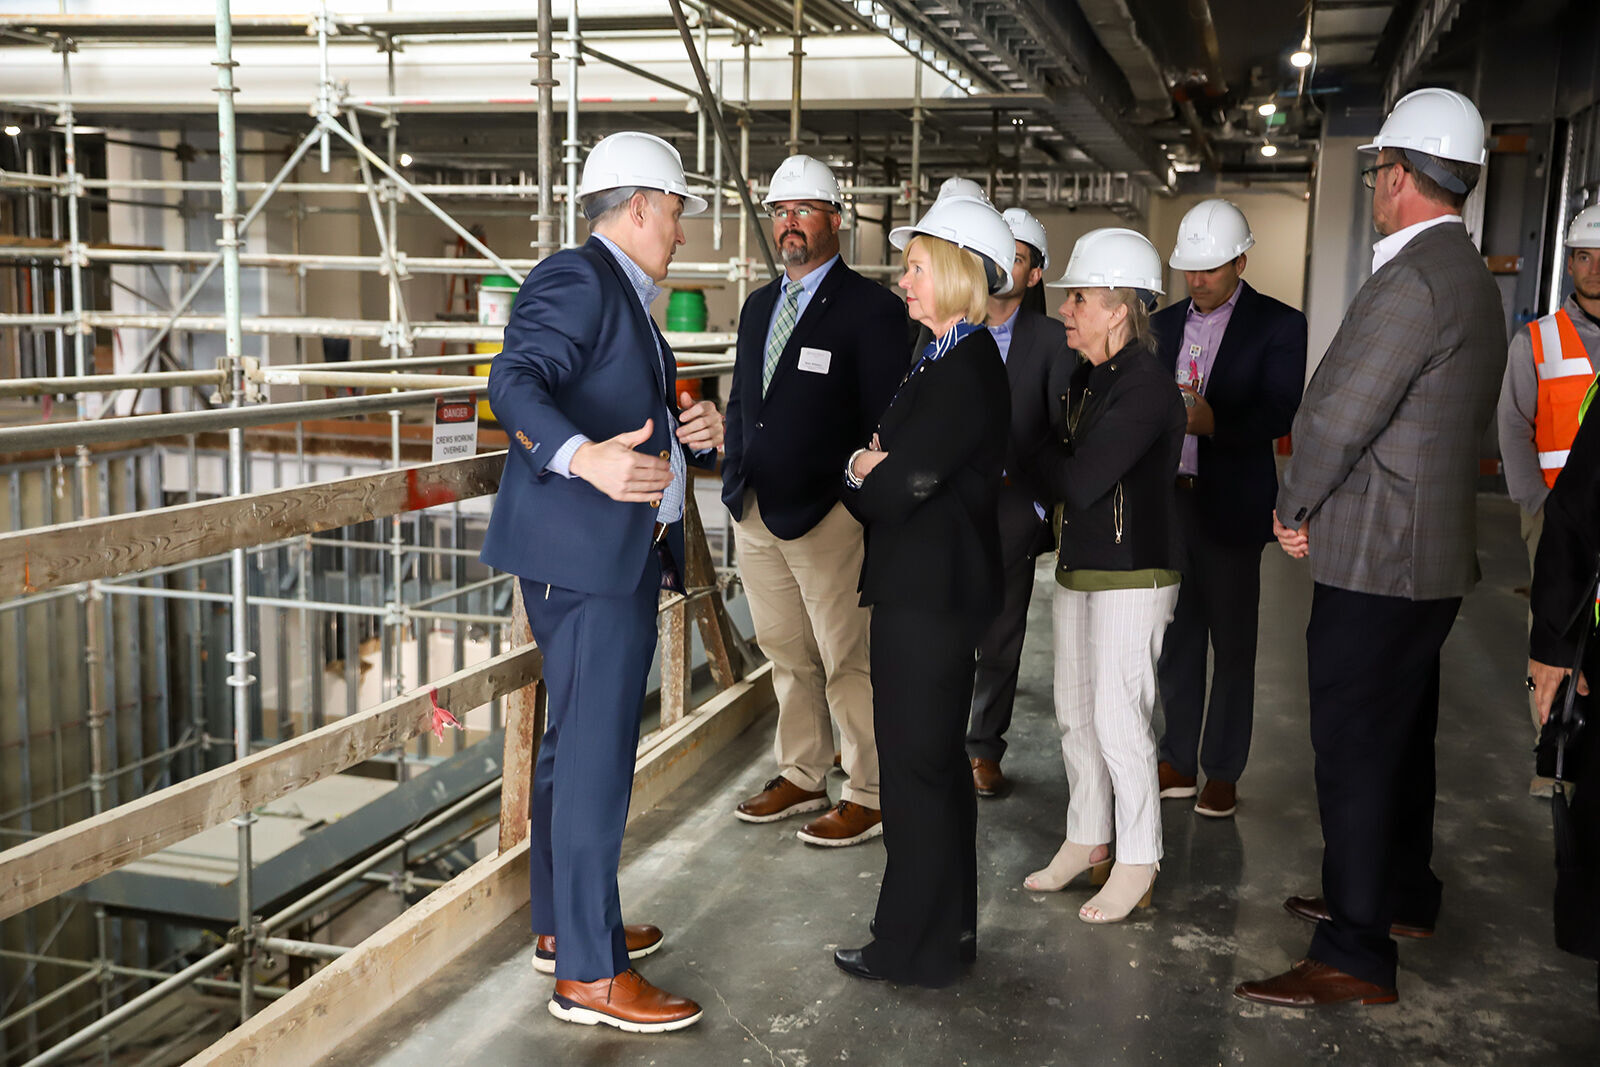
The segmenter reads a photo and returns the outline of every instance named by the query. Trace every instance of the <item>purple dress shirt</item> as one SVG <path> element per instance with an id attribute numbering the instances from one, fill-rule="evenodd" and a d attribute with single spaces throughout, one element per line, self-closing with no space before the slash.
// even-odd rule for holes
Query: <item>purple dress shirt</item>
<path id="1" fill-rule="evenodd" d="M 1178 351 L 1175 367 L 1176 379 L 1180 385 L 1190 385 L 1203 396 L 1209 383 L 1216 354 L 1242 289 L 1242 282 L 1224 303 L 1208 313 L 1199 312 L 1191 299 L 1186 318 L 1182 344 Z M 1179 474 L 1198 476 L 1198 437 L 1192 434 L 1185 437 L 1180 458 Z"/>

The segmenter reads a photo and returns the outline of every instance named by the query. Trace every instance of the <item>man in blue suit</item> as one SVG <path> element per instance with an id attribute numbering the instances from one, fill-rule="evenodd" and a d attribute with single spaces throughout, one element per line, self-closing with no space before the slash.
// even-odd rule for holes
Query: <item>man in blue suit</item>
<path id="1" fill-rule="evenodd" d="M 677 151 L 656 136 L 628 131 L 602 139 L 586 160 L 579 194 L 593 234 L 584 246 L 559 252 L 540 262 L 522 285 L 489 379 L 489 400 L 512 442 L 481 557 L 488 565 L 519 576 L 533 637 L 543 651 L 549 716 L 534 772 L 531 806 L 530 879 L 536 968 L 558 978 L 548 1010 L 562 1020 L 647 1033 L 681 1029 L 700 1019 L 700 1006 L 647 983 L 629 963 L 661 946 L 660 929 L 622 924 L 617 873 L 635 762 L 641 705 L 655 645 L 658 590 L 679 581 L 688 463 L 712 467 L 723 438 L 722 418 L 711 402 L 676 404 L 674 358 L 647 310 L 684 235 L 679 217 L 702 212 L 707 203 L 688 191 Z"/>
<path id="2" fill-rule="evenodd" d="M 1188 426 L 1176 483 L 1183 583 L 1158 664 L 1158 683 L 1165 721 L 1158 770 L 1162 798 L 1198 797 L 1195 812 L 1218 819 L 1232 815 L 1251 740 L 1262 547 L 1272 539 L 1272 511 L 1277 492 L 1273 441 L 1289 432 L 1303 390 L 1308 326 L 1302 313 L 1253 289 L 1241 279 L 1254 240 L 1244 214 L 1228 200 L 1212 199 L 1197 204 L 1183 219 L 1169 265 L 1185 273 L 1191 297 L 1153 315 L 1159 358 L 1177 377 L 1188 411 Z M 1208 643 L 1213 663 L 1209 707 L 1206 698 Z M 1203 790 L 1196 790 L 1199 770 L 1207 779 Z"/>

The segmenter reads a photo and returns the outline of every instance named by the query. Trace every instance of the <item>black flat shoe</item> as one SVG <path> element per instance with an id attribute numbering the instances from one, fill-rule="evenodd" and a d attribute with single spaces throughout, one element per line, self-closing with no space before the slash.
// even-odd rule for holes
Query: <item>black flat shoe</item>
<path id="1" fill-rule="evenodd" d="M 958 951 L 960 960 L 965 963 L 975 962 L 977 955 L 976 933 L 974 929 L 961 932 Z M 876 922 L 873 918 L 869 923 L 869 933 L 876 938 Z"/>
<path id="2" fill-rule="evenodd" d="M 873 981 L 879 981 L 886 980 L 884 976 L 872 970 L 864 960 L 862 949 L 837 949 L 834 954 L 834 961 L 839 968 L 852 976 Z"/>

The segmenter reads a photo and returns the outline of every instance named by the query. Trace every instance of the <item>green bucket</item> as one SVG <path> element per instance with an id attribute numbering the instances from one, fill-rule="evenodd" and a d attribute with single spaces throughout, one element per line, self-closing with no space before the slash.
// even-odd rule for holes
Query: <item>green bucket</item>
<path id="1" fill-rule="evenodd" d="M 708 317 L 706 299 L 703 291 L 696 289 L 674 289 L 671 294 L 666 313 L 666 323 L 668 331 L 681 332 L 702 332 L 706 330 Z"/>

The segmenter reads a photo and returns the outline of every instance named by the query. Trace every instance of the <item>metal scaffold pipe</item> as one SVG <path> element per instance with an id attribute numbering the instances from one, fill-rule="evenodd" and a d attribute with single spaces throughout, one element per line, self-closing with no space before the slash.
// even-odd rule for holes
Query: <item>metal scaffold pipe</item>
<path id="1" fill-rule="evenodd" d="M 428 407 L 440 396 L 454 396 L 474 390 L 463 386 L 395 394 L 385 394 L 178 413 L 129 417 L 98 421 L 72 421 L 43 425 L 0 428 L 0 454 L 105 442 L 148 441 L 166 437 L 387 411 L 391 408 Z"/>

